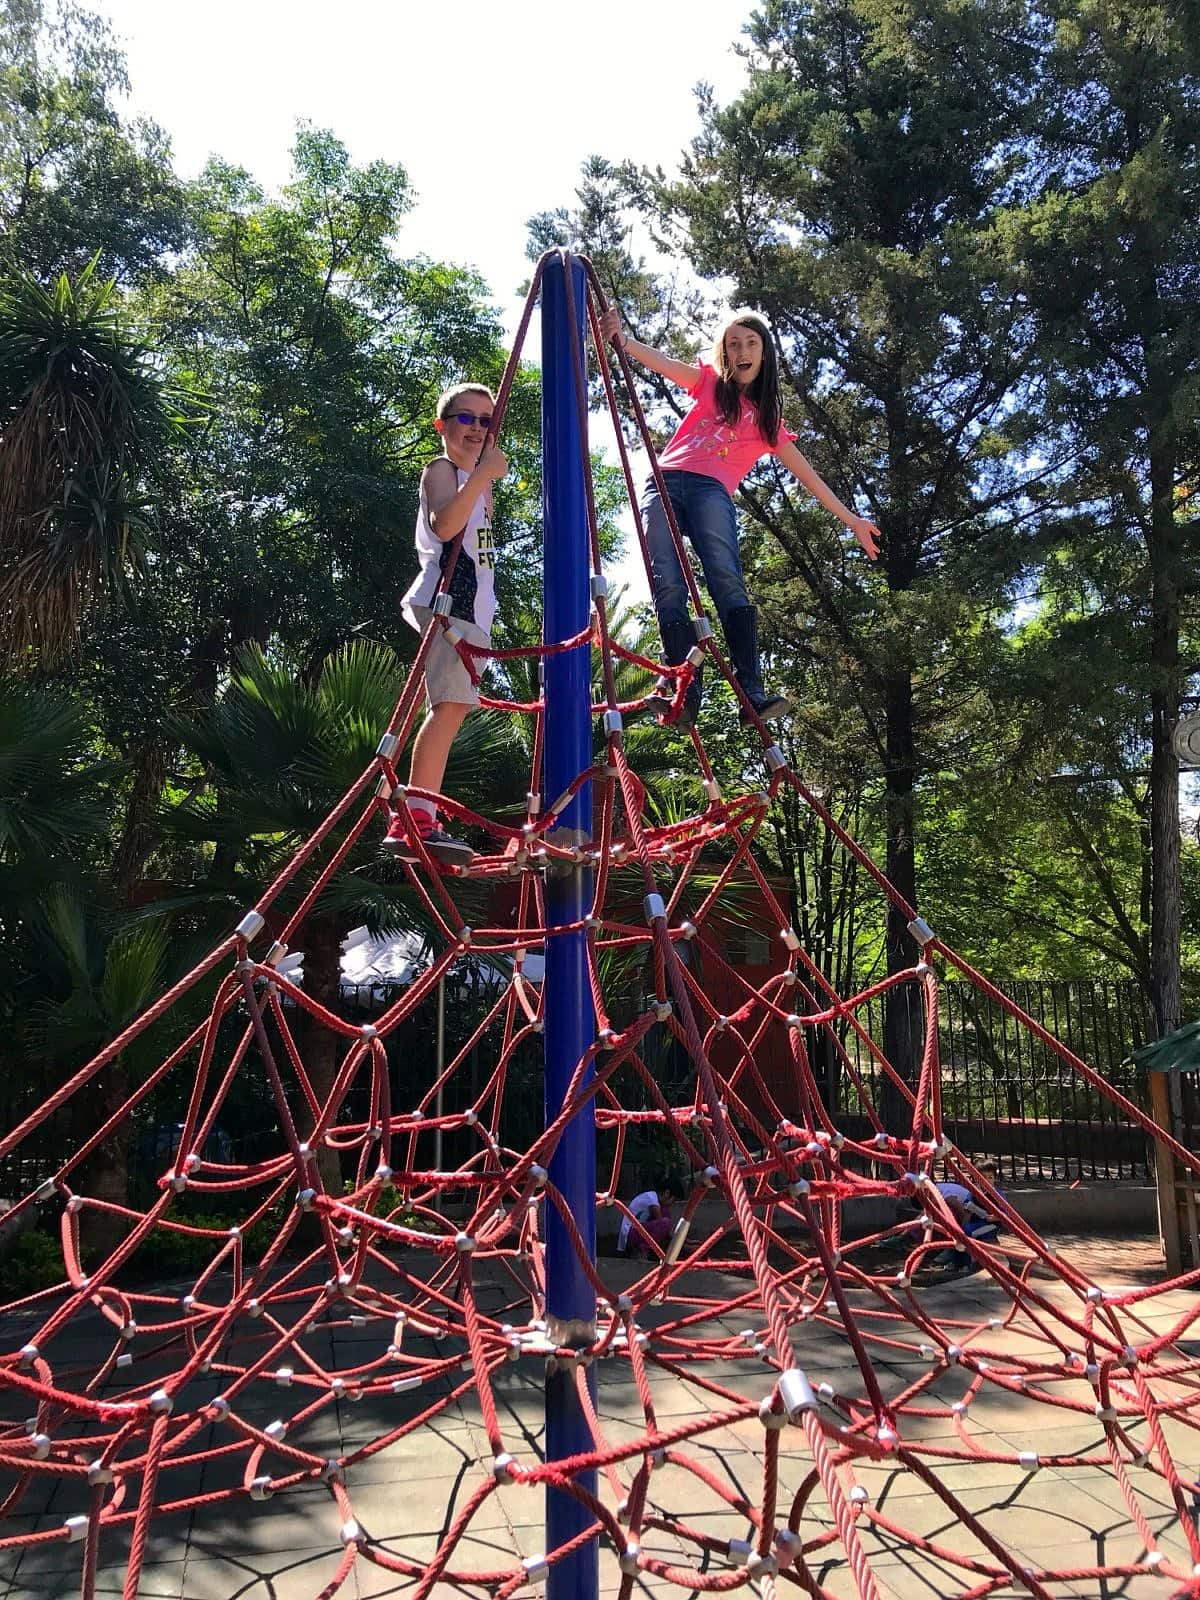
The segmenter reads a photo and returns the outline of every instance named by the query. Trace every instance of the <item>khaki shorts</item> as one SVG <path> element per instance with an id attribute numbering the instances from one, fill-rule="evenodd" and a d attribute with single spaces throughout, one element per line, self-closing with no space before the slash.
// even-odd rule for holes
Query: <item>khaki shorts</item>
<path id="1" fill-rule="evenodd" d="M 447 639 L 440 625 L 434 633 L 426 659 L 424 671 L 427 704 L 431 707 L 447 702 L 477 707 L 479 703 L 478 689 L 457 650 Z M 491 640 L 479 628 L 455 618 L 453 624 L 469 643 L 487 646 Z M 422 630 L 427 628 L 432 614 L 428 607 L 413 606 L 413 612 L 422 622 Z"/>

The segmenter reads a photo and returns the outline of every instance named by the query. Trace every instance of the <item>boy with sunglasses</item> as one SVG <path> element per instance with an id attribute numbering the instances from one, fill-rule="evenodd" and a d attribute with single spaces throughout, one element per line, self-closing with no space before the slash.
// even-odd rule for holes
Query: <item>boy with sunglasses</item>
<path id="1" fill-rule="evenodd" d="M 495 608 L 495 554 L 491 528 L 492 485 L 508 471 L 506 457 L 487 437 L 495 399 L 488 388 L 469 382 L 448 388 L 438 399 L 434 426 L 443 441 L 443 453 L 424 470 L 420 487 L 420 506 L 415 535 L 420 574 L 401 600 L 403 617 L 423 633 L 431 621 L 433 600 L 459 534 L 461 543 L 448 586 L 453 626 L 468 643 L 488 647 Z M 412 746 L 409 786 L 440 793 L 451 745 L 469 711 L 478 704 L 478 691 L 458 652 L 439 626 L 433 636 L 424 669 L 428 712 Z M 384 846 L 400 860 L 418 860 L 408 836 L 413 825 L 430 855 L 445 867 L 466 868 L 474 855 L 468 844 L 452 837 L 440 826 L 434 801 L 415 796 L 408 801 L 409 820 L 402 811 L 394 811 Z"/>

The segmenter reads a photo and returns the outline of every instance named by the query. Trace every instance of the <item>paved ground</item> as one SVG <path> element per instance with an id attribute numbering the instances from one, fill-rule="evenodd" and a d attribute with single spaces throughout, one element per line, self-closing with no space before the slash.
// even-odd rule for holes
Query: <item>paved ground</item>
<path id="1" fill-rule="evenodd" d="M 1073 1412 L 987 1387 L 970 1406 L 969 1434 L 977 1447 L 1007 1456 L 1026 1450 L 1060 1459 L 1035 1471 L 1009 1461 L 957 1460 L 936 1453 L 962 1450 L 962 1441 L 947 1416 L 903 1413 L 902 1438 L 933 1453 L 922 1456 L 944 1486 L 1037 1571 L 1134 1563 L 1143 1545 L 1111 1474 L 1069 1459 L 1103 1447 L 1104 1428 L 1082 1407 Z M 339 1569 L 342 1516 L 324 1485 L 254 1502 L 244 1495 L 154 1523 L 139 1595 L 200 1600 L 313 1600 Z M 492 1455 L 470 1390 L 419 1434 L 350 1467 L 346 1481 L 355 1516 L 381 1550 L 427 1562 Z M 860 1468 L 856 1480 L 867 1495 L 858 1523 L 882 1600 L 940 1600 L 961 1594 L 978 1580 L 913 1543 L 931 1539 L 943 1549 L 992 1561 L 926 1483 L 899 1464 Z M 753 1531 L 748 1517 L 684 1469 L 668 1464 L 651 1478 L 650 1500 L 690 1526 L 691 1539 L 658 1530 L 643 1538 L 647 1552 L 696 1568 L 700 1537 L 722 1546 Z M 543 1491 L 511 1485 L 485 1502 L 455 1560 L 457 1568 L 501 1569 L 544 1548 Z M 293 1438 L 304 1447 L 342 1456 L 397 1425 L 415 1401 L 408 1395 L 329 1407 Z M 695 1441 L 686 1450 L 724 1485 L 730 1498 L 761 1503 L 763 1430 L 756 1418 Z M 11 1600 L 46 1600 L 78 1594 L 81 1544 L 59 1543 L 0 1557 L 0 1594 Z M 497 1372 L 506 1445 L 518 1459 L 530 1462 L 541 1447 L 542 1388 L 537 1360 L 528 1357 Z M 1159 1269 L 1147 1241 L 1074 1237 L 1053 1242 L 1106 1288 L 1156 1281 Z M 842 1330 L 808 1323 L 795 1336 L 811 1380 L 857 1396 L 863 1388 Z M 983 1327 L 1006 1306 L 996 1286 L 977 1278 L 921 1291 L 922 1303 L 940 1324 Z M 931 1368 L 910 1329 L 873 1326 L 875 1369 L 885 1395 L 892 1399 Z M 626 1363 L 598 1363 L 600 1415 L 611 1443 L 642 1433 L 641 1413 Z M 1050 1591 L 1089 1600 L 1167 1600 L 1178 1587 L 1149 1571 L 1129 1578 L 1090 1575 Z M 87 1487 L 59 1484 L 39 1503 L 28 1497 L 0 1533 L 61 1528 L 64 1518 L 87 1507 Z M 692 1382 L 659 1371 L 653 1387 L 661 1427 L 712 1414 L 713 1396 Z M 1135 1471 L 1137 1491 L 1162 1548 L 1191 1567 L 1179 1521 L 1160 1478 Z M 333 1371 L 376 1357 L 380 1328 L 319 1330 L 307 1346 Z M 241 1481 L 244 1454 L 172 1471 L 169 1498 L 213 1491 Z M 339 1593 L 349 1599 L 407 1595 L 414 1584 L 361 1556 Z M 786 1431 L 776 1523 L 782 1526 L 812 1467 L 800 1430 Z M 849 1600 L 858 1592 L 836 1539 L 810 1559 L 823 1596 Z M 767 1394 L 771 1379 L 761 1360 L 747 1359 L 699 1369 L 746 1395 Z M 128 1534 L 111 1536 L 102 1549 L 97 1595 L 122 1594 Z M 921 1399 L 935 1413 L 964 1392 L 967 1376 L 960 1367 L 945 1367 Z M 1189 1426 L 1169 1419 L 1164 1427 L 1182 1468 L 1200 1465 L 1200 1440 Z M 1142 1337 L 1165 1330 L 1194 1300 L 1177 1295 L 1153 1301 Z M 820 1491 L 805 1498 L 801 1532 L 811 1539 L 831 1522 Z M 978 1336 L 1000 1354 L 1034 1348 L 1019 1331 L 990 1330 Z M 687 1596 L 691 1588 L 645 1576 L 634 1593 Z M 252 1404 L 263 1428 L 280 1405 L 269 1386 Z M 615 1596 L 620 1581 L 614 1557 L 602 1557 L 602 1594 Z M 728 1550 L 711 1550 L 705 1562 L 709 1574 L 730 1574 Z M 481 1594 L 481 1588 L 442 1583 L 436 1594 Z M 735 1286 L 714 1272 L 709 1290 L 727 1295 Z M 76 1358 L 88 1360 L 88 1330 L 79 1329 Z M 191 1446 L 222 1442 L 213 1424 Z M 1197 1393 L 1189 1378 L 1176 1386 L 1185 1400 Z M 1195 1357 L 1200 1345 L 1186 1338 L 1179 1349 Z M 747 1324 L 736 1317 L 724 1324 L 733 1333 Z M 629 1268 L 608 1262 L 609 1275 Z"/>

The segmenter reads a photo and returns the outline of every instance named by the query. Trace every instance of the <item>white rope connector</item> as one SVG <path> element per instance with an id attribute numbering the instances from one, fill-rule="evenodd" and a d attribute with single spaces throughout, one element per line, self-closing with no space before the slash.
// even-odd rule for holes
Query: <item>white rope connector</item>
<path id="1" fill-rule="evenodd" d="M 257 1501 L 264 1501 L 270 1499 L 273 1493 L 272 1482 L 270 1475 L 262 1475 L 255 1478 L 250 1485 L 249 1490 L 251 1498 Z"/>
<path id="2" fill-rule="evenodd" d="M 49 1456 L 51 1447 L 51 1440 L 49 1436 L 41 1431 L 32 1435 L 31 1442 L 35 1459 L 44 1460 Z"/>
<path id="3" fill-rule="evenodd" d="M 602 720 L 602 727 L 605 737 L 610 738 L 621 734 L 623 730 L 623 721 L 622 714 L 617 709 L 609 709 L 604 714 Z"/>
<path id="4" fill-rule="evenodd" d="M 800 947 L 800 940 L 793 927 L 788 927 L 780 931 L 780 937 L 786 948 L 791 952 L 799 951 Z"/>
<path id="5" fill-rule="evenodd" d="M 687 940 L 693 939 L 696 935 L 698 930 L 695 924 L 689 920 L 684 920 L 680 925 L 679 931 L 681 937 Z"/>
<path id="6" fill-rule="evenodd" d="M 797 1368 L 789 1368 L 781 1374 L 778 1387 L 781 1401 L 790 1422 L 794 1424 L 798 1423 L 805 1412 L 816 1409 L 818 1401 L 805 1372 Z"/>
<path id="7" fill-rule="evenodd" d="M 376 750 L 376 755 L 382 759 L 391 760 L 397 752 L 399 747 L 399 740 L 397 735 L 385 732 L 380 738 Z"/>
<path id="8" fill-rule="evenodd" d="M 258 911 L 252 910 L 245 914 L 236 926 L 234 932 L 248 943 L 254 940 L 262 930 L 265 925 L 265 919 Z"/>
<path id="9" fill-rule="evenodd" d="M 766 1397 L 760 1404 L 758 1413 L 761 1424 L 768 1431 L 777 1431 L 782 1429 L 789 1420 L 785 1411 L 773 1409 L 771 1397 Z"/>
<path id="10" fill-rule="evenodd" d="M 750 1541 L 738 1538 L 730 1538 L 728 1545 L 728 1554 L 731 1562 L 738 1565 L 745 1564 L 751 1555 L 753 1547 Z"/>
<path id="11" fill-rule="evenodd" d="M 700 1177 L 700 1181 L 704 1187 L 709 1188 L 714 1187 L 719 1177 L 719 1169 L 715 1166 L 709 1164 L 704 1170 Z"/>
<path id="12" fill-rule="evenodd" d="M 275 1381 L 280 1387 L 290 1387 L 294 1374 L 294 1369 L 287 1366 L 282 1366 L 276 1370 L 274 1375 Z"/>
<path id="13" fill-rule="evenodd" d="M 149 1400 L 150 1410 L 156 1414 L 169 1414 L 173 1408 L 173 1401 L 164 1388 L 159 1388 L 150 1395 Z"/>
<path id="14" fill-rule="evenodd" d="M 39 1351 L 37 1345 L 33 1343 L 28 1343 L 20 1349 L 20 1364 L 23 1366 L 31 1364 L 39 1358 Z"/>
<path id="15" fill-rule="evenodd" d="M 43 1182 L 35 1192 L 35 1200 L 42 1202 L 48 1201 L 56 1197 L 58 1190 L 57 1180 L 52 1178 Z"/>
<path id="16" fill-rule="evenodd" d="M 590 594 L 593 599 L 607 598 L 608 591 L 607 578 L 601 574 L 593 573 L 590 578 Z"/>
<path id="17" fill-rule="evenodd" d="M 360 1543 L 365 1537 L 359 1524 L 356 1519 L 350 1518 L 342 1524 L 340 1531 L 341 1543 L 345 1546 Z"/>
<path id="18" fill-rule="evenodd" d="M 470 1235 L 464 1231 L 459 1231 L 455 1237 L 455 1248 L 460 1254 L 465 1255 L 473 1253 L 476 1248 L 476 1240 Z"/>
<path id="19" fill-rule="evenodd" d="M 68 1542 L 76 1542 L 84 1538 L 91 1518 L 86 1514 L 76 1514 L 65 1519 L 64 1526 L 68 1531 Z"/>
<path id="20" fill-rule="evenodd" d="M 412 1392 L 421 1387 L 422 1377 L 418 1374 L 410 1374 L 393 1381 L 391 1385 L 391 1392 L 395 1394 L 402 1394 Z"/>
<path id="21" fill-rule="evenodd" d="M 360 1036 L 363 1041 L 368 1042 L 375 1040 L 378 1035 L 378 1031 L 374 1024 L 363 1024 L 360 1030 Z"/>
<path id="22" fill-rule="evenodd" d="M 785 769 L 787 764 L 783 751 L 777 743 L 773 743 L 763 751 L 763 761 L 769 772 L 775 772 Z"/>
<path id="23" fill-rule="evenodd" d="M 647 923 L 652 923 L 656 918 L 665 918 L 666 912 L 665 903 L 662 895 L 657 893 L 650 893 L 644 897 L 643 904 L 644 917 Z"/>
<path id="24" fill-rule="evenodd" d="M 1019 1464 L 1026 1470 L 1031 1472 L 1037 1470 L 1040 1466 L 1040 1458 L 1037 1452 L 1029 1451 L 1021 1451 L 1018 1457 Z"/>
<path id="25" fill-rule="evenodd" d="M 865 1486 L 861 1485 L 854 1485 L 851 1489 L 849 1495 L 849 1499 L 852 1504 L 859 1505 L 866 1504 L 869 1500 L 869 1493 Z"/>
<path id="26" fill-rule="evenodd" d="M 301 1190 L 297 1193 L 296 1202 L 300 1209 L 306 1211 L 310 1209 L 316 1194 L 315 1189 L 309 1187 Z"/>
<path id="27" fill-rule="evenodd" d="M 509 1452 L 505 1451 L 496 1455 L 493 1460 L 492 1467 L 493 1476 L 499 1481 L 504 1482 L 509 1481 L 511 1476 L 509 1469 L 513 1464 L 514 1458 Z"/>
<path id="28" fill-rule="evenodd" d="M 935 935 L 931 927 L 924 918 L 916 915 L 907 925 L 908 932 L 918 946 L 924 948 L 934 941 Z"/>
<path id="29" fill-rule="evenodd" d="M 285 1437 L 287 1430 L 287 1426 L 285 1422 L 281 1420 L 275 1420 L 264 1429 L 265 1434 L 269 1437 L 277 1441 L 281 1440 Z"/>
<path id="30" fill-rule="evenodd" d="M 544 1583 L 548 1581 L 550 1574 L 549 1562 L 543 1554 L 524 1558 L 521 1563 L 526 1573 L 526 1581 L 531 1584 Z"/>
<path id="31" fill-rule="evenodd" d="M 622 1574 L 634 1576 L 638 1574 L 641 1548 L 637 1542 L 629 1542 L 618 1558 L 619 1568 Z"/>
<path id="32" fill-rule="evenodd" d="M 113 1480 L 113 1474 L 112 1469 L 105 1465 L 100 1459 L 96 1459 L 88 1466 L 88 1485 L 94 1487 L 110 1484 Z"/>
<path id="33" fill-rule="evenodd" d="M 895 1430 L 888 1425 L 881 1425 L 876 1431 L 876 1440 L 885 1450 L 892 1450 L 899 1442 L 899 1437 Z"/>
<path id="34" fill-rule="evenodd" d="M 710 802 L 716 803 L 723 797 L 719 782 L 714 778 L 705 778 L 702 782 L 704 793 Z"/>

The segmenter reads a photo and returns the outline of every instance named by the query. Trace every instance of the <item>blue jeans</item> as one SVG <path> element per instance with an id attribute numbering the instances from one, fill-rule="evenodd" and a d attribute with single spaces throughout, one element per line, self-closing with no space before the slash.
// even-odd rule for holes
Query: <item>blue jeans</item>
<path id="1" fill-rule="evenodd" d="M 700 561 L 708 590 L 723 626 L 730 612 L 750 604 L 740 563 L 736 509 L 729 493 L 717 479 L 689 471 L 669 470 L 662 475 L 680 532 L 691 544 Z M 666 512 L 652 476 L 646 486 L 641 508 L 650 557 L 653 598 L 660 624 L 686 621 L 688 614 L 688 591 L 674 545 Z"/>

